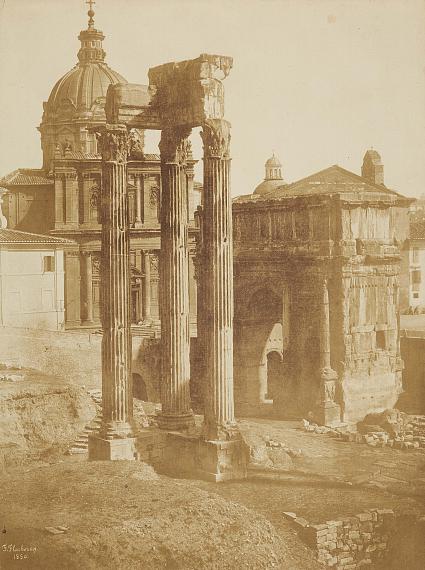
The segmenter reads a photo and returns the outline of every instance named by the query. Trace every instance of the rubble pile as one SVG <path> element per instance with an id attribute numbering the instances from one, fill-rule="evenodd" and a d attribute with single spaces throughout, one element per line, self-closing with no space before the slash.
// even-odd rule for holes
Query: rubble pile
<path id="1" fill-rule="evenodd" d="M 304 430 L 310 432 L 321 434 L 326 434 L 347 441 L 367 444 L 373 447 L 392 447 L 405 450 L 423 448 L 425 448 L 425 416 L 421 415 L 411 415 L 395 410 L 387 410 L 378 414 L 369 414 L 363 421 L 358 423 L 356 431 L 349 430 L 347 426 L 335 427 L 320 426 L 309 420 L 303 419 Z"/>

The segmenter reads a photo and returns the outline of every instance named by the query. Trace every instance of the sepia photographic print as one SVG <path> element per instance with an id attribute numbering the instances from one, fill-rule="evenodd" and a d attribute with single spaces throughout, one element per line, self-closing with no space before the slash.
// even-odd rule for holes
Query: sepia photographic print
<path id="1" fill-rule="evenodd" d="M 0 570 L 424 570 L 425 560 L 425 0 L 0 0 Z"/>

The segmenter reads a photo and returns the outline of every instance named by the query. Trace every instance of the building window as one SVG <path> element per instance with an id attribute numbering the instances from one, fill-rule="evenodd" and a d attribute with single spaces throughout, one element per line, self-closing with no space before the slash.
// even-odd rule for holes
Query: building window
<path id="1" fill-rule="evenodd" d="M 417 299 L 419 298 L 419 294 L 418 292 L 414 292 L 413 294 L 413 298 Z"/>
<path id="2" fill-rule="evenodd" d="M 419 249 L 416 247 L 415 246 L 412 250 L 412 263 L 417 264 L 419 263 Z"/>
<path id="3" fill-rule="evenodd" d="M 385 331 L 381 330 L 382 331 L 376 331 L 376 348 L 378 349 L 385 350 L 386 348 L 386 338 Z"/>
<path id="4" fill-rule="evenodd" d="M 421 282 L 421 271 L 419 270 L 415 270 L 411 272 L 411 281 L 413 285 L 419 285 Z"/>
<path id="5" fill-rule="evenodd" d="M 54 256 L 44 256 L 43 259 L 43 272 L 54 272 L 55 270 L 55 260 Z"/>

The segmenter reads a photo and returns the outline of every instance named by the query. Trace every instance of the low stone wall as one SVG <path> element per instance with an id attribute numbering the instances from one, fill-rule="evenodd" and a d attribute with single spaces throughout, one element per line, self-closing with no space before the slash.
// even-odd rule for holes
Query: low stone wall
<path id="1" fill-rule="evenodd" d="M 293 513 L 284 513 L 287 518 L 293 521 L 298 528 L 302 537 L 310 546 L 316 550 L 318 561 L 328 567 L 338 570 L 355 570 L 369 566 L 373 567 L 382 560 L 388 549 L 390 537 L 395 527 L 395 512 L 390 509 L 371 509 L 357 515 L 328 521 L 322 524 L 311 524 L 305 519 L 297 516 Z"/>

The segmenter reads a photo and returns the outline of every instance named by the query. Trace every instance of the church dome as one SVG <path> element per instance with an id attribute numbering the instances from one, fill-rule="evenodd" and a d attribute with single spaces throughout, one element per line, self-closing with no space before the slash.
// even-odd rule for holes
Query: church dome
<path id="1" fill-rule="evenodd" d="M 278 180 L 265 180 L 260 183 L 254 190 L 254 194 L 259 195 L 264 195 L 281 186 L 285 184 L 284 183 L 282 179 Z"/>
<path id="2" fill-rule="evenodd" d="M 65 150 L 89 155 L 96 154 L 97 150 L 95 135 L 89 132 L 88 128 L 106 123 L 105 106 L 108 87 L 112 84 L 127 83 L 126 79 L 108 66 L 105 62 L 105 52 L 102 45 L 104 38 L 103 32 L 94 28 L 94 13 L 91 8 L 88 13 L 89 17 L 88 28 L 80 32 L 79 38 L 81 45 L 78 55 L 78 63 L 67 73 L 56 82 L 47 101 L 43 105 L 44 112 L 40 127 L 44 169 L 51 170 L 54 158 L 63 155 Z"/>
<path id="3" fill-rule="evenodd" d="M 105 98 L 109 85 L 119 83 L 127 83 L 127 81 L 118 73 L 113 70 L 104 62 L 93 62 L 84 64 L 80 63 L 58 80 L 53 89 L 46 104 L 46 111 L 54 113 L 60 111 L 61 107 L 71 104 L 77 114 L 86 111 L 90 111 L 99 98 Z"/>
<path id="4" fill-rule="evenodd" d="M 264 195 L 285 184 L 281 172 L 281 167 L 282 165 L 277 157 L 273 154 L 265 163 L 265 179 L 254 189 L 254 194 L 259 195 Z"/>

